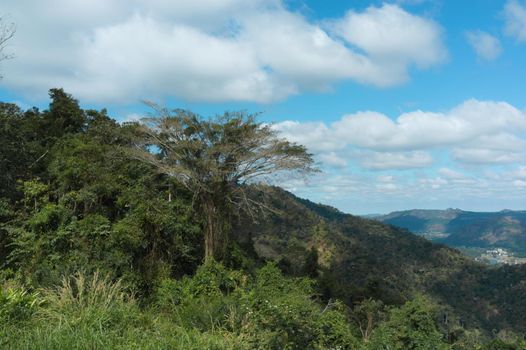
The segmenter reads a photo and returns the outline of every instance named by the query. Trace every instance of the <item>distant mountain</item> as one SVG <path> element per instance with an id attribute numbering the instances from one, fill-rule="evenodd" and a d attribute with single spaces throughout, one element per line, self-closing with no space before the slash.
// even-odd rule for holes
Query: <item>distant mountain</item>
<path id="1" fill-rule="evenodd" d="M 237 242 L 251 242 L 258 255 L 266 259 L 276 260 L 281 268 L 291 274 L 300 274 L 305 264 L 305 259 L 310 249 L 317 249 L 321 283 L 327 288 L 322 292 L 326 298 L 336 297 L 350 305 L 369 297 L 381 300 L 388 304 L 400 304 L 420 293 L 429 295 L 443 305 L 446 313 L 455 314 L 469 327 L 481 327 L 489 332 L 505 328 L 525 332 L 526 296 L 526 265 L 492 267 L 481 264 L 442 244 L 436 244 L 402 229 L 384 224 L 378 221 L 345 214 L 333 208 L 298 198 L 277 187 L 267 199 L 268 205 L 278 211 L 279 215 L 267 215 L 255 223 L 251 220 L 242 220 L 235 228 Z M 444 211 L 414 211 L 411 216 L 421 219 L 419 227 L 424 227 L 427 219 L 434 218 L 435 222 L 430 227 L 446 226 L 461 215 L 461 211 L 452 209 Z"/>
<path id="2" fill-rule="evenodd" d="M 374 217 L 377 220 L 395 226 L 407 229 L 412 232 L 454 247 L 460 246 L 486 248 L 500 247 L 509 249 L 516 252 L 526 253 L 526 211 L 517 211 L 505 210 L 498 212 L 472 212 L 455 209 L 445 210 L 418 210 L 398 211 L 386 215 Z"/>

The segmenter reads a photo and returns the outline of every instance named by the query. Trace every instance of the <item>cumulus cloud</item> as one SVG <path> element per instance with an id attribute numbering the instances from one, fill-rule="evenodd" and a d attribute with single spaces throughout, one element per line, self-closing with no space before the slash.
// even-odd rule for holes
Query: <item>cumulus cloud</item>
<path id="1" fill-rule="evenodd" d="M 310 150 L 316 153 L 325 152 L 329 152 L 342 149 L 346 147 L 346 143 L 339 139 L 333 137 L 334 130 L 323 122 L 310 122 L 288 121 L 284 121 L 271 125 L 274 129 L 280 132 L 281 136 L 300 144 L 308 145 Z"/>
<path id="2" fill-rule="evenodd" d="M 413 15 L 394 5 L 385 4 L 380 8 L 371 6 L 363 12 L 349 11 L 343 19 L 334 23 L 333 28 L 345 41 L 365 52 L 376 65 L 394 73 L 383 76 L 383 71 L 381 76 L 376 77 L 378 85 L 388 85 L 402 81 L 407 78 L 407 68 L 412 65 L 423 68 L 444 62 L 447 58 L 447 50 L 443 47 L 441 29 L 434 21 Z"/>
<path id="3" fill-rule="evenodd" d="M 522 42 L 526 42 L 526 6 L 516 0 L 511 0 L 506 3 L 504 8 L 505 24 L 505 33 L 510 36 L 516 38 L 517 41 Z"/>
<path id="4" fill-rule="evenodd" d="M 350 143 L 361 147 L 379 150 L 410 150 L 430 148 L 469 142 L 485 135 L 493 135 L 498 132 L 513 133 L 518 130 L 526 130 L 526 117 L 521 111 L 506 103 L 486 101 L 468 100 L 446 113 L 427 112 L 419 110 L 402 114 L 395 120 L 377 112 L 361 112 L 344 116 L 341 120 L 333 124 L 334 133 L 341 139 L 345 139 Z"/>
<path id="5" fill-rule="evenodd" d="M 283 136 L 307 146 L 314 151 L 319 153 L 338 152 L 360 150 L 359 157 L 365 169 L 396 169 L 425 167 L 432 164 L 432 157 L 429 152 L 437 150 L 445 150 L 450 152 L 452 158 L 460 162 L 481 164 L 512 163 L 526 159 L 526 140 L 523 135 L 526 130 L 526 113 L 505 102 L 481 101 L 472 99 L 464 102 L 449 111 L 440 113 L 420 110 L 401 114 L 395 120 L 379 112 L 365 111 L 347 115 L 329 125 L 322 122 L 301 123 L 296 121 L 287 121 L 273 125 Z"/>
<path id="6" fill-rule="evenodd" d="M 286 121 L 272 125 L 276 130 L 292 141 L 300 142 L 317 154 L 321 163 L 327 165 L 325 173 L 314 177 L 307 185 L 297 185 L 293 188 L 297 194 L 308 196 L 312 199 L 327 202 L 346 210 L 363 213 L 406 208 L 409 202 L 415 207 L 434 208 L 459 207 L 474 210 L 496 210 L 507 207 L 521 208 L 526 190 L 526 112 L 504 102 L 472 100 L 463 102 L 447 111 L 438 112 L 417 110 L 392 117 L 373 111 L 363 111 L 345 115 L 333 123 Z"/>
<path id="7" fill-rule="evenodd" d="M 3 8 L 18 25 L 18 33 L 12 44 L 18 59 L 10 63 L 3 82 L 8 87 L 29 93 L 44 92 L 50 87 L 61 86 L 78 97 L 98 102 L 129 101 L 156 96 L 173 96 L 190 100 L 271 102 L 307 90 L 318 91 L 330 88 L 333 83 L 343 80 L 351 80 L 378 86 L 389 86 L 407 80 L 411 66 L 423 68 L 442 63 L 447 55 L 441 36 L 441 28 L 431 20 L 411 14 L 395 5 L 371 7 L 362 12 L 351 11 L 328 26 L 314 23 L 298 13 L 287 10 L 280 0 L 197 0 L 193 2 L 160 0 L 149 1 L 95 0 L 49 1 L 21 0 L 7 2 Z"/>
<path id="8" fill-rule="evenodd" d="M 477 56 L 482 59 L 489 61 L 494 60 L 502 53 L 502 48 L 499 39 L 485 32 L 481 31 L 472 31 L 466 33 L 466 38 L 468 42 L 474 50 Z"/>

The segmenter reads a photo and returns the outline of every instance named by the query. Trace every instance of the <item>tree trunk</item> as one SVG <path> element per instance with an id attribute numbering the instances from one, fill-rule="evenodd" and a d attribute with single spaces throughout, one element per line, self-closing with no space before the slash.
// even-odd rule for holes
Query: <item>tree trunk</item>
<path id="1" fill-rule="evenodd" d="M 206 216 L 206 220 L 204 232 L 205 234 L 204 240 L 205 246 L 205 261 L 207 261 L 214 257 L 215 253 L 214 234 L 214 222 L 213 213 L 209 213 L 210 208 L 205 209 Z"/>
<path id="2" fill-rule="evenodd" d="M 205 233 L 205 262 L 213 258 L 218 260 L 221 256 L 223 245 L 223 227 L 221 215 L 218 210 L 216 206 L 212 201 L 208 201 L 208 203 L 204 203 L 203 207 L 206 221 L 205 222 L 204 235 Z"/>

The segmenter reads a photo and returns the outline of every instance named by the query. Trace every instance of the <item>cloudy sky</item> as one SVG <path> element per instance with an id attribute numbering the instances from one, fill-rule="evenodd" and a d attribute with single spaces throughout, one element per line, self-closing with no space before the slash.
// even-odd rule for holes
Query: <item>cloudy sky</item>
<path id="1" fill-rule="evenodd" d="M 78 98 L 84 108 L 108 108 L 112 116 L 121 121 L 133 119 L 148 111 L 139 101 L 147 99 L 172 107 L 189 108 L 206 116 L 237 109 L 263 113 L 259 121 L 271 123 L 285 137 L 308 146 L 324 172 L 306 179 L 291 179 L 281 184 L 298 195 L 356 214 L 383 213 L 400 209 L 457 207 L 470 210 L 526 209 L 526 0 L 431 0 L 365 1 L 281 0 L 46 0 L 3 0 L 0 9 L 3 22 L 15 22 L 18 30 L 6 50 L 16 58 L 0 62 L 0 101 L 17 103 L 23 107 L 47 107 L 47 89 L 60 86 Z"/>

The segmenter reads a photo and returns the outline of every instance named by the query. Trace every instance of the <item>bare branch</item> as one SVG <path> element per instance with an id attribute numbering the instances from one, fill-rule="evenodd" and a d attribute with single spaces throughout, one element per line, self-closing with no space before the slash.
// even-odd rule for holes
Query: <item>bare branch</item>
<path id="1" fill-rule="evenodd" d="M 8 54 L 4 52 L 7 46 L 8 41 L 13 38 L 16 31 L 16 27 L 14 23 L 5 23 L 5 18 L 0 16 L 0 61 L 12 58 L 15 56 L 12 54 Z"/>

